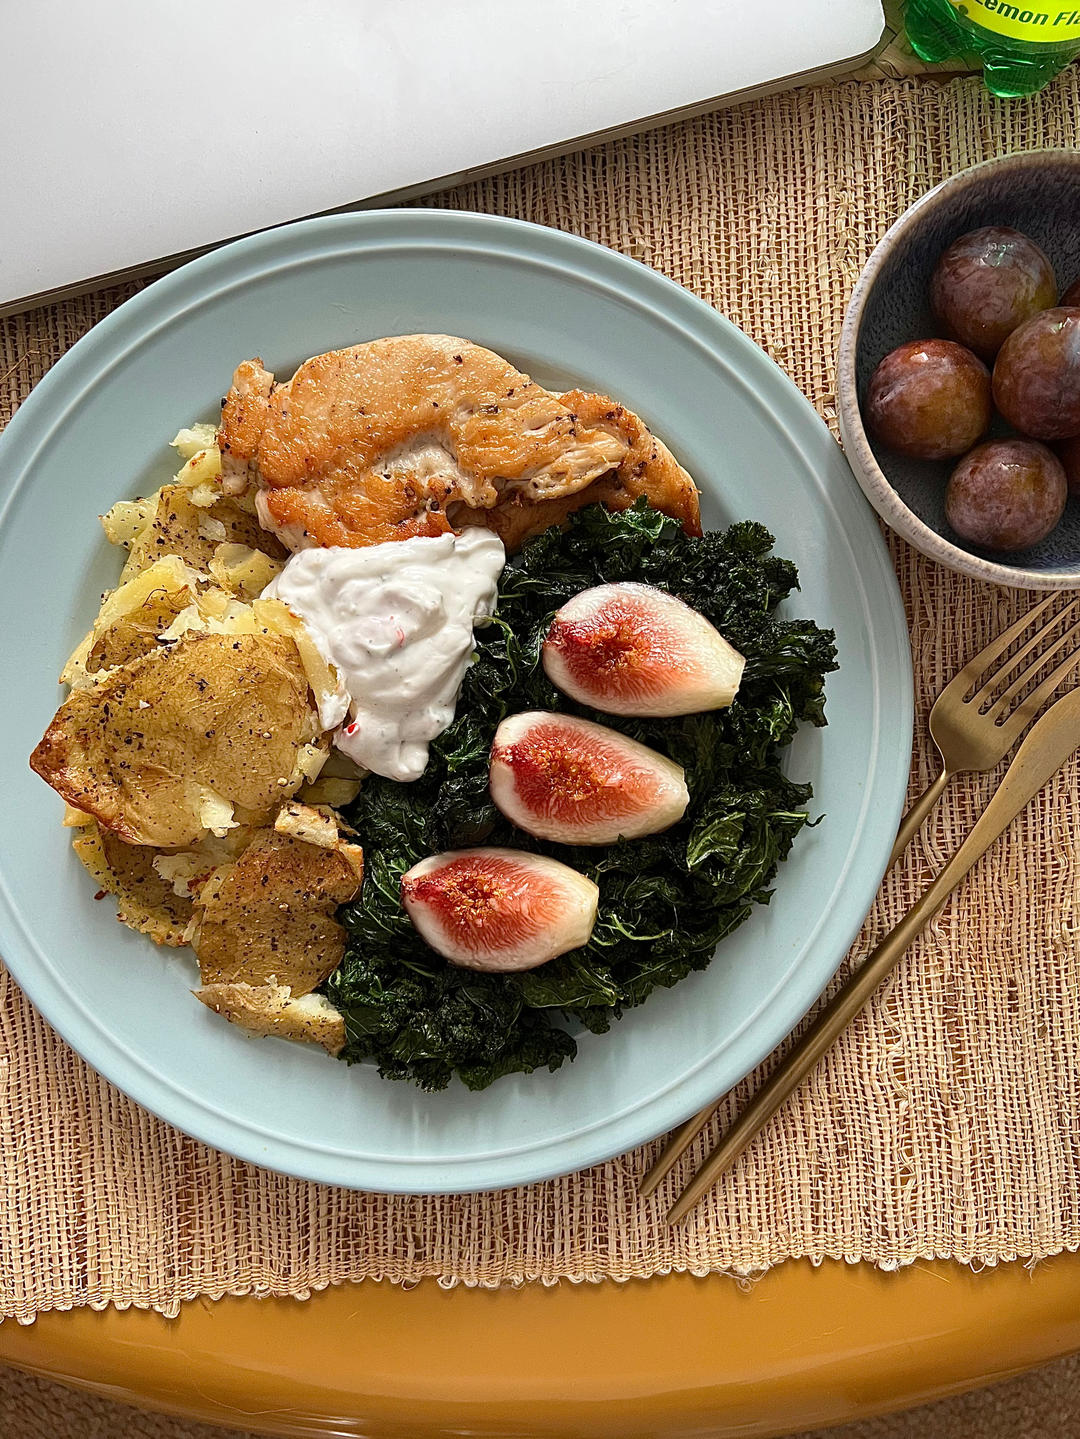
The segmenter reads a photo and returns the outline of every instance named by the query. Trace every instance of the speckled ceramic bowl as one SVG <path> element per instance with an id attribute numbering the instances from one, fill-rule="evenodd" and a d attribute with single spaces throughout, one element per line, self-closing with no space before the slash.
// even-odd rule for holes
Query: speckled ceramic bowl
<path id="1" fill-rule="evenodd" d="M 943 494 L 952 462 L 924 462 L 900 456 L 871 440 L 863 426 L 860 409 L 873 369 L 886 354 L 905 341 L 943 334 L 930 312 L 928 294 L 931 273 L 941 252 L 962 233 L 991 224 L 1012 226 L 1031 236 L 1050 256 L 1062 291 L 1080 276 L 1080 150 L 1047 150 L 1014 155 L 984 163 L 949 178 L 913 204 L 887 232 L 873 252 L 854 289 L 843 326 L 837 360 L 837 391 L 840 429 L 847 457 L 860 486 L 883 519 L 925 554 L 954 569 L 987 581 L 1023 588 L 1050 589 L 1080 586 L 1080 500 L 1071 498 L 1060 523 L 1040 544 L 1019 553 L 992 552 L 969 544 L 952 530 L 945 517 Z"/>

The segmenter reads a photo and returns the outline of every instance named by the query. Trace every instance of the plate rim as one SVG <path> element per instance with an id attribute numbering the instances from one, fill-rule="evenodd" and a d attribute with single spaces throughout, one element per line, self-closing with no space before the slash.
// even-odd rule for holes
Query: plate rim
<path id="1" fill-rule="evenodd" d="M 875 652 L 874 785 L 868 785 L 859 823 L 846 858 L 849 865 L 858 845 L 863 876 L 854 905 L 849 894 L 842 895 L 843 920 L 828 915 L 839 936 L 828 972 L 808 979 L 805 966 L 784 977 L 776 1000 L 788 1033 L 813 1005 L 843 960 L 880 885 L 896 825 L 906 793 L 913 721 L 913 690 L 909 638 L 898 583 L 878 524 L 836 442 L 805 396 L 748 336 L 706 302 L 655 270 L 594 241 L 526 221 L 466 211 L 414 208 L 324 216 L 256 233 L 199 257 L 143 289 L 99 322 L 54 364 L 16 412 L 0 440 L 0 466 L 22 469 L 0 503 L 0 529 L 24 484 L 33 482 L 26 469 L 68 409 L 82 402 L 122 356 L 190 308 L 204 305 L 228 289 L 244 287 L 285 263 L 309 265 L 342 247 L 361 253 L 382 235 L 399 249 L 460 247 L 502 255 L 517 263 L 537 256 L 560 263 L 579 280 L 616 284 L 647 312 L 676 327 L 729 369 L 733 358 L 781 390 L 800 430 L 799 445 L 843 515 L 843 531 L 863 590 L 874 581 L 876 638 L 894 647 L 886 667 Z M 385 1192 L 470 1193 L 543 1180 L 601 1162 L 680 1122 L 721 1091 L 706 1080 L 718 1060 L 706 1058 L 677 1085 L 565 1137 L 484 1157 L 402 1159 L 313 1149 L 284 1134 L 266 1135 L 209 1106 L 130 1057 L 100 1024 L 87 1036 L 80 1012 L 19 923 L 0 872 L 0 936 L 8 969 L 27 997 L 86 1062 L 141 1106 L 200 1141 L 260 1166 L 318 1182 Z M 763 1021 L 759 1011 L 741 1029 L 751 1033 L 750 1062 L 738 1061 L 744 1075 L 757 1066 L 780 1040 L 751 1038 Z M 895 689 L 893 711 L 885 717 L 897 742 L 888 754 L 882 748 L 881 679 L 885 672 Z M 53 400 L 85 372 L 85 383 L 53 414 Z M 873 789 L 881 822 L 869 836 L 866 817 Z M 644 1132 L 639 1116 L 657 1108 L 662 1116 Z M 472 1177 L 462 1185 L 462 1166 Z"/>

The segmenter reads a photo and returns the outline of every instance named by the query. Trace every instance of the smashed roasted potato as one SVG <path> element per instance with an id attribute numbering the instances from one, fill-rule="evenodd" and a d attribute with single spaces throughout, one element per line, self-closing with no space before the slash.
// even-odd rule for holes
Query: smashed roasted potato
<path id="1" fill-rule="evenodd" d="M 143 498 L 118 501 L 101 519 L 110 543 L 127 547 L 130 552 L 121 577 L 121 587 L 166 556 L 174 556 L 227 591 L 248 599 L 256 597 L 279 571 L 287 553 L 277 538 L 262 528 L 250 502 L 225 495 L 221 482 L 221 461 L 211 426 L 199 425 L 179 433 L 172 442 L 186 461 L 171 483 Z"/>
<path id="2" fill-rule="evenodd" d="M 350 758 L 335 748 L 330 753 L 318 776 L 304 785 L 298 794 L 298 799 L 306 804 L 314 806 L 329 806 L 336 810 L 344 809 L 357 798 L 367 773 Z"/>
<path id="3" fill-rule="evenodd" d="M 117 899 L 117 919 L 129 927 L 149 936 L 158 944 L 175 947 L 184 945 L 193 910 L 192 898 L 181 898 L 155 868 L 156 851 L 148 847 L 128 845 L 115 835 L 93 822 L 81 827 L 72 843 L 75 853 L 103 891 Z"/>
<path id="4" fill-rule="evenodd" d="M 195 503 L 200 506 L 211 506 L 223 493 L 221 478 L 221 459 L 213 426 L 197 425 L 189 429 L 181 430 L 171 443 L 186 462 L 171 482 L 187 490 Z M 100 520 L 111 544 L 130 547 L 151 522 L 157 512 L 160 489 L 144 497 L 117 501 Z"/>
<path id="5" fill-rule="evenodd" d="M 203 986 L 218 986 L 243 982 L 253 985 L 285 985 L 295 1000 L 311 992 L 339 965 L 344 953 L 345 933 L 334 917 L 336 909 L 358 893 L 363 873 L 362 849 L 341 839 L 333 813 L 296 805 L 279 816 L 275 830 L 259 831 L 236 861 L 217 869 L 199 894 L 190 941 L 198 959 Z"/>
<path id="6" fill-rule="evenodd" d="M 253 985 L 243 982 L 206 986 L 194 992 L 196 997 L 215 1012 L 255 1035 L 321 1044 L 333 1057 L 339 1054 L 347 1040 L 343 1016 L 323 995 L 311 993 L 295 999 L 286 985 Z"/>
<path id="7" fill-rule="evenodd" d="M 260 634 L 280 636 L 295 646 L 317 704 L 323 729 L 333 729 L 345 717 L 347 698 L 340 686 L 336 671 L 315 645 L 307 628 L 283 602 L 274 598 L 257 600 L 247 605 L 216 590 L 202 593 L 195 604 L 182 611 L 160 638 L 170 642 L 192 632 L 244 635 Z M 322 769 L 322 764 L 306 777 L 313 780 Z"/>
<path id="8" fill-rule="evenodd" d="M 172 483 L 141 499 L 120 501 L 101 519 L 108 539 L 130 551 L 117 587 L 105 595 L 93 626 L 67 662 L 60 680 L 72 687 L 30 760 L 33 767 L 66 801 L 64 825 L 74 831 L 73 849 L 104 895 L 115 896 L 118 921 L 166 946 L 194 945 L 201 976 L 200 1001 L 251 1033 L 320 1044 L 334 1056 L 345 1046 L 344 1020 L 316 988 L 342 960 L 345 934 L 334 918 L 337 906 L 358 893 L 363 873 L 363 851 L 342 836 L 339 817 L 327 806 L 291 801 L 295 793 L 345 802 L 360 786 L 356 767 L 339 756 L 322 791 L 317 781 L 347 701 L 335 671 L 298 617 L 277 598 L 262 598 L 287 554 L 277 538 L 260 528 L 252 502 L 224 495 L 213 426 L 197 425 L 172 441 L 185 462 Z"/>
<path id="9" fill-rule="evenodd" d="M 100 671 L 124 664 L 156 648 L 159 635 L 172 624 L 180 613 L 198 600 L 201 577 L 177 556 L 166 556 L 106 596 L 91 630 L 69 659 L 60 677 L 62 683 L 80 686 Z"/>
<path id="10" fill-rule="evenodd" d="M 173 443 L 187 461 L 173 482 L 143 499 L 117 502 L 101 520 L 110 542 L 130 549 L 117 589 L 106 595 L 92 629 L 68 661 L 60 680 L 77 686 L 104 670 L 126 663 L 156 647 L 157 639 L 192 605 L 205 615 L 220 615 L 228 599 L 255 600 L 280 571 L 286 552 L 277 539 L 262 529 L 250 506 L 225 496 L 220 484 L 221 464 L 209 425 L 180 431 Z"/>
<path id="11" fill-rule="evenodd" d="M 189 632 L 180 639 L 105 673 L 96 683 L 73 691 L 61 706 L 31 758 L 31 766 L 71 805 L 89 814 L 128 843 L 180 849 L 239 823 L 259 823 L 315 773 L 328 745 L 300 655 L 294 641 L 274 633 L 228 634 Z"/>
<path id="12" fill-rule="evenodd" d="M 231 546 L 235 568 L 237 550 L 257 552 L 276 562 L 282 562 L 288 553 L 277 539 L 262 529 L 256 516 L 228 497 L 220 496 L 209 507 L 196 504 L 190 491 L 182 485 L 164 486 L 158 493 L 156 507 L 150 520 L 134 539 L 120 580 L 124 583 L 165 555 L 175 555 L 195 569 L 207 574 L 221 547 Z M 267 572 L 265 564 L 258 577 L 267 574 L 260 588 L 270 581 L 279 565 L 272 566 Z"/>

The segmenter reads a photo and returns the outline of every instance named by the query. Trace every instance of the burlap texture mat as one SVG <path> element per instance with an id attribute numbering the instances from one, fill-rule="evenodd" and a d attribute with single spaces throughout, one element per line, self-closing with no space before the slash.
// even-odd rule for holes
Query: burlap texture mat
<path id="1" fill-rule="evenodd" d="M 0 1313 L 27 1321 L 39 1310 L 85 1304 L 147 1305 L 172 1314 L 186 1298 L 250 1292 L 302 1296 L 327 1284 L 367 1278 L 476 1284 L 645 1277 L 674 1270 L 756 1272 L 795 1256 L 840 1257 L 892 1268 L 932 1255 L 979 1264 L 1045 1256 L 1080 1245 L 1080 999 L 1077 904 L 1080 773 L 1075 764 L 1060 774 L 979 867 L 865 1013 L 736 1169 L 679 1229 L 663 1224 L 664 1196 L 642 1204 L 634 1190 L 653 1148 L 550 1182 L 477 1197 L 393 1197 L 337 1191 L 271 1174 L 208 1150 L 139 1109 L 90 1070 L 50 1032 L 8 979 L 0 977 Z M 434 203 L 515 215 L 585 235 L 657 267 L 730 315 L 797 381 L 828 421 L 833 416 L 832 361 L 846 297 L 865 258 L 885 227 L 918 195 L 947 174 L 989 155 L 1080 141 L 1080 87 L 1072 71 L 1033 103 L 995 103 L 973 77 L 951 82 L 882 81 L 794 92 L 452 191 Z M 895 542 L 893 552 L 910 620 L 917 700 L 913 788 L 933 778 L 925 715 L 933 698 L 961 662 L 1022 611 L 1031 598 L 961 580 Z M 75 339 L 136 288 L 132 285 L 36 312 L 0 325 L 1 404 L 10 410 Z M 853 953 L 858 958 L 903 912 L 955 848 L 996 782 L 992 775 L 955 783 L 899 870 L 888 878 Z M 722 1108 L 728 1115 L 760 1079 L 754 1075 Z"/>

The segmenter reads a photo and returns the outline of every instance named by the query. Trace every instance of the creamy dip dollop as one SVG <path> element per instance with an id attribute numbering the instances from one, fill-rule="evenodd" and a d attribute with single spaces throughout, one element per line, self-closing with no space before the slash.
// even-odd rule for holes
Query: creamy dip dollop
<path id="1" fill-rule="evenodd" d="M 343 688 L 339 709 L 322 713 L 328 728 L 346 718 L 335 735 L 335 744 L 356 763 L 377 774 L 401 781 L 417 779 L 427 766 L 429 742 L 450 725 L 473 646 L 473 626 L 491 616 L 506 552 L 500 540 L 487 529 L 469 528 L 462 533 L 395 541 L 362 548 L 310 548 L 294 553 L 264 594 L 280 599 L 304 621 L 316 644 L 337 668 Z"/>

